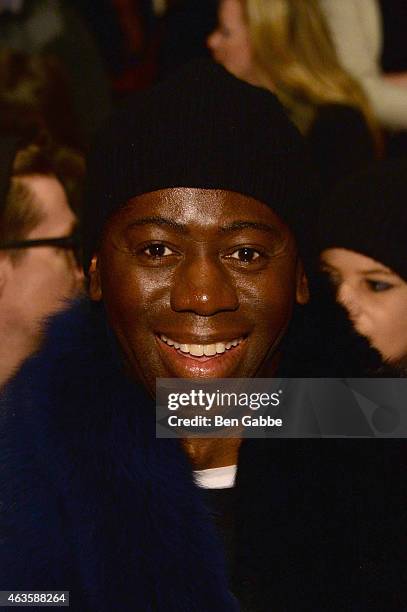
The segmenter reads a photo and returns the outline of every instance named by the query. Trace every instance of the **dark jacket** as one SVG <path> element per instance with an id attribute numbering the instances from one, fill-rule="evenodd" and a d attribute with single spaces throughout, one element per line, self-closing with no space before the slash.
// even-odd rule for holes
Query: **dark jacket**
<path id="1" fill-rule="evenodd" d="M 83 303 L 54 319 L 42 352 L 27 363 L 2 398 L 0 430 L 0 490 L 1 508 L 0 589 L 56 589 L 71 590 L 71 609 L 82 612 L 129 611 L 204 612 L 235 610 L 235 604 L 226 585 L 220 544 L 210 524 L 200 492 L 193 484 L 190 467 L 176 440 L 155 440 L 154 407 L 150 399 L 122 373 L 120 358 L 100 306 Z M 272 440 L 245 440 L 241 449 L 235 497 L 235 554 L 231 569 L 231 586 L 247 612 L 350 611 L 399 611 L 407 609 L 402 574 L 405 566 L 406 526 L 400 486 L 401 447 L 395 440 Z"/>
<path id="2" fill-rule="evenodd" d="M 236 488 L 237 532 L 234 589 L 247 612 L 308 612 L 312 610 L 335 612 L 407 612 L 407 497 L 406 493 L 407 447 L 403 439 L 275 439 L 245 440 L 241 448 Z M 367 342 L 353 331 L 344 310 L 335 304 L 322 281 L 311 288 L 318 299 L 296 314 L 283 346 L 283 356 L 279 371 L 281 376 L 320 378 L 339 377 L 397 377 L 398 373 L 381 362 L 378 353 L 370 348 Z"/>

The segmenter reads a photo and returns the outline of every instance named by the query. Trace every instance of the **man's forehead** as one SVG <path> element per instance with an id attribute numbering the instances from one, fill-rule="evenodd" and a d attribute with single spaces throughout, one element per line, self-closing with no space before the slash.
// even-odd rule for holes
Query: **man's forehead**
<path id="1" fill-rule="evenodd" d="M 254 229 L 268 231 L 272 230 L 283 232 L 288 229 L 282 219 L 267 205 L 247 195 L 227 190 L 177 187 L 150 192 L 130 199 L 115 217 L 121 225 L 134 226 L 153 224 L 164 226 L 180 231 L 186 231 L 194 226 L 205 227 L 210 227 L 214 225 L 221 231 L 227 231 L 231 229 L 242 229 L 251 225 Z"/>
<path id="2" fill-rule="evenodd" d="M 13 180 L 24 185 L 30 195 L 30 205 L 38 217 L 38 222 L 36 226 L 30 233 L 30 238 L 41 237 L 53 237 L 69 234 L 77 222 L 77 218 L 69 205 L 65 191 L 60 181 L 53 175 L 48 175 L 35 174 L 31 175 L 24 175 Z"/>

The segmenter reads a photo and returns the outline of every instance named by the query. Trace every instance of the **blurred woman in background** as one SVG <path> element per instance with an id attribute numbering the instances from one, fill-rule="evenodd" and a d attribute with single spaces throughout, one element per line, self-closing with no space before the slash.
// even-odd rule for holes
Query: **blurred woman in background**
<path id="1" fill-rule="evenodd" d="M 407 246 L 406 242 L 407 226 L 407 160 L 389 160 L 377 164 L 346 181 L 334 191 L 321 210 L 319 226 L 322 269 L 328 274 L 336 293 L 337 300 L 345 309 L 356 331 L 367 338 L 372 346 L 380 352 L 384 360 L 399 368 L 402 373 L 407 374 Z"/>
<path id="2" fill-rule="evenodd" d="M 316 0 L 301 2 L 294 0 L 220 0 L 218 28 L 208 37 L 208 45 L 215 59 L 236 76 L 253 84 L 272 90 L 285 106 L 292 120 L 307 137 L 323 183 L 326 187 L 363 166 L 380 153 L 381 139 L 377 124 L 366 97 L 357 82 L 343 70 L 338 61 L 329 32 Z"/>

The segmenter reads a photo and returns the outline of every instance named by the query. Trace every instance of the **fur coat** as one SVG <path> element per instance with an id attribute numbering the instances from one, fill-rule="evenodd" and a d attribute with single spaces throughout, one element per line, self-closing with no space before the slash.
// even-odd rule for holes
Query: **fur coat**
<path id="1" fill-rule="evenodd" d="M 221 548 L 197 488 L 193 485 L 192 472 L 177 440 L 155 440 L 155 409 L 150 399 L 124 376 L 105 322 L 102 309 L 85 301 L 52 321 L 43 350 L 27 363 L 8 387 L 2 398 L 0 432 L 0 497 L 2 504 L 0 527 L 0 590 L 70 590 L 70 609 L 80 612 L 134 611 L 147 612 L 181 612 L 234 611 L 238 606 L 227 585 Z"/>

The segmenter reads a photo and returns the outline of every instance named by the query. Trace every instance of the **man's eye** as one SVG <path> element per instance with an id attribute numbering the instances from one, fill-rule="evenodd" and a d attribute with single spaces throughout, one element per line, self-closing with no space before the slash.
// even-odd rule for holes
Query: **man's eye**
<path id="1" fill-rule="evenodd" d="M 366 282 L 370 291 L 377 292 L 381 292 L 386 291 L 392 288 L 394 286 L 393 285 L 387 282 L 383 281 L 377 281 L 368 279 Z"/>
<path id="2" fill-rule="evenodd" d="M 148 256 L 154 258 L 162 258 L 173 254 L 173 251 L 163 244 L 151 244 L 145 248 L 143 252 Z"/>
<path id="3" fill-rule="evenodd" d="M 231 253 L 230 258 L 235 259 L 241 262 L 250 263 L 254 261 L 260 257 L 260 253 L 252 248 L 247 247 L 243 247 Z"/>

